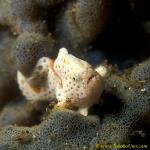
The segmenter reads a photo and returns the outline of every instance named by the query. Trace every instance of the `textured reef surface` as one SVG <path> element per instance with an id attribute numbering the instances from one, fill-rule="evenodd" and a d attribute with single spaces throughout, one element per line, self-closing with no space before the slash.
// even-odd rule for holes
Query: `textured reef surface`
<path id="1" fill-rule="evenodd" d="M 149 0 L 48 0 L 0 0 L 0 150 L 93 150 L 104 149 L 100 146 L 109 145 L 113 146 L 117 144 L 144 145 L 149 149 L 150 144 L 150 25 Z M 62 46 L 69 51 L 61 51 Z M 112 150 L 120 148 L 112 148 L 108 147 L 106 149 Z"/>

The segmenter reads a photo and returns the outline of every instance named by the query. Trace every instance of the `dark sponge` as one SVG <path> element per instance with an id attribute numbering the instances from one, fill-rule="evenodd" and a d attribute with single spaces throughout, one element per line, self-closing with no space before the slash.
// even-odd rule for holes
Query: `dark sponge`
<path id="1" fill-rule="evenodd" d="M 37 149 L 44 150 L 73 150 L 71 149 L 79 150 L 83 149 L 87 150 L 90 142 L 96 134 L 97 131 L 100 125 L 100 120 L 94 117 L 86 117 L 79 115 L 79 114 L 69 110 L 64 110 L 56 109 L 51 113 L 46 117 L 46 119 L 40 125 L 31 127 L 24 127 L 10 126 L 3 128 L 0 132 L 0 149 L 5 149 L 12 150 L 10 149 L 21 150 L 39 150 Z"/>
<path id="2" fill-rule="evenodd" d="M 18 68 L 24 75 L 29 76 L 30 74 L 33 70 L 37 62 L 40 58 L 46 56 L 44 57 L 49 56 L 52 44 L 50 38 L 49 40 L 41 35 L 42 34 L 34 33 L 26 33 L 28 32 L 21 34 L 16 41 L 16 42 L 13 48 L 13 55 L 15 58 Z"/>
<path id="3" fill-rule="evenodd" d="M 131 78 L 131 80 L 141 81 L 145 80 L 143 81 L 149 81 L 150 79 L 150 59 L 147 60 L 139 64 L 132 70 L 130 78 Z"/>
<path id="4" fill-rule="evenodd" d="M 49 6 L 53 6 L 63 2 L 63 0 L 41 0 L 43 1 L 39 0 L 9 0 L 8 5 L 11 9 L 14 17 L 15 16 L 16 16 L 20 18 L 21 19 L 23 19 L 27 17 L 28 19 L 32 19 L 35 20 L 35 18 L 39 18 L 39 16 L 46 16 L 44 15 L 48 13 L 46 11 L 51 7 Z"/>
<path id="5" fill-rule="evenodd" d="M 57 28 L 58 36 L 60 36 L 60 37 L 62 44 L 70 48 L 71 47 L 72 48 L 73 47 L 74 49 L 82 46 L 87 45 L 93 41 L 98 35 L 99 34 L 103 31 L 104 27 L 107 23 L 109 16 L 111 5 L 111 0 L 78 0 L 80 1 L 75 1 L 71 6 L 70 4 L 62 17 L 63 18 L 58 19 L 58 24 L 56 28 Z"/>

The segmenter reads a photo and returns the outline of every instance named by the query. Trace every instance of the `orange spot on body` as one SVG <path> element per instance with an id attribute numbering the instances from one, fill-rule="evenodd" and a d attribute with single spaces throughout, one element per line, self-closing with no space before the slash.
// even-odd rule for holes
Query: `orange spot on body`
<path id="1" fill-rule="evenodd" d="M 31 89 L 36 93 L 40 93 L 41 92 L 41 88 L 39 87 L 33 87 L 32 85 Z"/>
<path id="2" fill-rule="evenodd" d="M 61 88 L 63 87 L 62 80 L 61 78 L 56 71 L 54 67 L 54 64 L 55 60 L 53 58 L 52 63 L 51 65 L 50 63 L 50 67 L 51 67 L 53 71 L 60 80 L 60 84 Z"/>
<path id="3" fill-rule="evenodd" d="M 64 64 L 69 64 L 69 62 L 65 59 L 63 60 Z"/>

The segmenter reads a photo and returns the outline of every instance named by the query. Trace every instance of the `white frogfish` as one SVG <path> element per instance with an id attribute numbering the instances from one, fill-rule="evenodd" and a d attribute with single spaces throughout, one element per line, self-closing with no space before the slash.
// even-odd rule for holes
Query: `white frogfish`
<path id="1" fill-rule="evenodd" d="M 18 70 L 17 76 L 17 80 L 20 88 L 23 94 L 26 98 L 28 100 L 54 100 L 58 101 L 57 106 L 62 107 L 76 107 L 80 113 L 86 116 L 88 113 L 88 108 L 92 106 L 93 104 L 98 103 L 100 97 L 103 90 L 104 83 L 103 82 L 103 78 L 97 71 L 93 69 L 91 65 L 84 61 L 68 53 L 67 49 L 63 48 L 62 47 L 59 51 L 57 58 L 54 61 L 50 58 L 46 57 L 42 57 L 37 63 L 31 76 L 27 78 Z"/>

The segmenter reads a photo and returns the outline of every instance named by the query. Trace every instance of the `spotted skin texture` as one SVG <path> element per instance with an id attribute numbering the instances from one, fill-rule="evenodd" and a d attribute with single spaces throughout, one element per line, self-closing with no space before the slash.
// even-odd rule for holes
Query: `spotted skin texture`
<path id="1" fill-rule="evenodd" d="M 51 59 L 46 57 L 42 57 L 38 62 L 31 76 L 27 78 L 19 71 L 18 70 L 18 75 L 17 77 L 19 86 L 24 96 L 29 100 L 58 100 L 58 106 L 63 107 L 68 107 L 87 108 L 98 102 L 98 101 L 103 89 L 103 81 L 101 76 L 86 62 L 68 53 L 67 49 L 63 48 L 62 47 L 59 52 L 58 56 L 55 61 Z"/>
<path id="2" fill-rule="evenodd" d="M 54 64 L 54 68 L 58 75 L 62 80 L 62 85 L 61 87 L 56 89 L 56 96 L 61 105 L 69 103 L 74 106 L 79 107 L 86 107 L 91 105 L 97 101 L 101 94 L 103 88 L 102 85 L 102 80 L 100 76 L 96 71 L 94 71 L 92 67 L 86 62 L 80 59 L 79 59 L 72 55 L 67 53 L 66 49 L 61 49 L 59 52 L 57 59 L 56 59 Z"/>
<path id="3" fill-rule="evenodd" d="M 55 91 L 54 93 L 55 87 L 55 82 L 50 82 L 52 81 L 56 81 L 56 77 L 57 78 L 51 69 L 50 64 L 51 60 L 50 59 L 46 57 L 42 57 L 38 62 L 32 76 L 28 78 L 27 78 L 19 71 L 18 70 L 17 77 L 18 83 L 23 95 L 25 96 L 27 100 L 44 100 L 55 99 Z M 51 78 L 48 82 L 47 76 L 51 71 Z M 47 81 L 42 81 L 43 77 L 40 81 L 40 76 L 41 78 L 44 73 L 45 77 L 44 79 Z M 46 83 L 43 86 L 42 82 Z"/>

